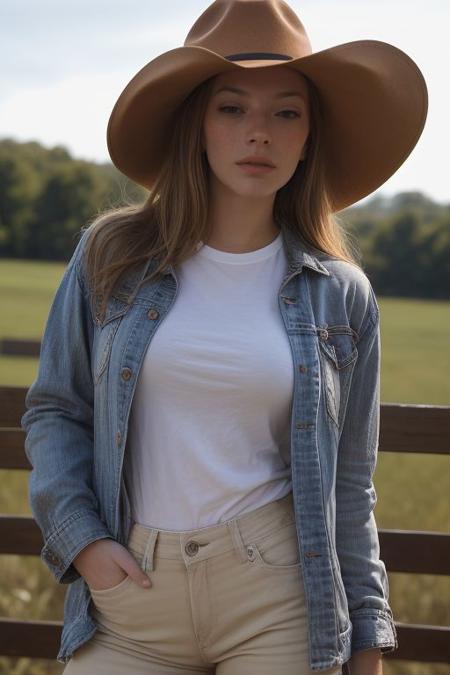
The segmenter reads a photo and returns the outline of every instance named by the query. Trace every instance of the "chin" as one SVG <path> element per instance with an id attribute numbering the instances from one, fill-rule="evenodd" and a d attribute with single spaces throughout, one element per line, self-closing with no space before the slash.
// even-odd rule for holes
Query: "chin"
<path id="1" fill-rule="evenodd" d="M 232 190 L 235 194 L 245 198 L 245 197 L 250 198 L 264 198 L 269 197 L 276 194 L 276 189 L 267 189 L 267 187 L 264 189 L 259 189 L 256 187 L 255 189 L 245 190 L 240 189 Z"/>

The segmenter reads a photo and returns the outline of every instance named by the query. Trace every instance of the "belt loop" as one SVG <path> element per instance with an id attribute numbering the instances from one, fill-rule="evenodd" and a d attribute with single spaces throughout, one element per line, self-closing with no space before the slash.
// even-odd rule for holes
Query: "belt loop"
<path id="1" fill-rule="evenodd" d="M 141 567 L 144 572 L 148 569 L 150 571 L 154 571 L 154 553 L 155 545 L 159 530 L 151 528 L 145 548 L 144 553 L 143 559 Z"/>
<path id="2" fill-rule="evenodd" d="M 241 562 L 246 562 L 248 559 L 248 555 L 236 518 L 227 523 L 228 528 L 236 551 L 237 551 L 240 558 Z"/>

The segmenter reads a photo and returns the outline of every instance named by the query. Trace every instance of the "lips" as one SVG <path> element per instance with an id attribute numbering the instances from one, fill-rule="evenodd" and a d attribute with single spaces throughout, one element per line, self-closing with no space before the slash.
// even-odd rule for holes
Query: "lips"
<path id="1" fill-rule="evenodd" d="M 239 164 L 245 164 L 253 166 L 264 166 L 272 168 L 274 168 L 274 165 L 268 160 L 266 160 L 262 158 L 254 158 L 248 157 L 250 158 L 246 158 L 236 163 Z"/>

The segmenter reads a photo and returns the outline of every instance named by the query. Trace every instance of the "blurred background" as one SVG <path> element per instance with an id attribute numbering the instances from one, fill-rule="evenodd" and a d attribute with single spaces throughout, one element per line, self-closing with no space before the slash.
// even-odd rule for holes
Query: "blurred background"
<path id="1" fill-rule="evenodd" d="M 2 0 L 0 7 L 0 223 L 0 339 L 41 339 L 51 302 L 86 221 L 105 208 L 123 203 L 123 197 L 142 200 L 146 192 L 129 181 L 110 164 L 106 142 L 106 124 L 116 99 L 134 74 L 160 53 L 182 45 L 190 26 L 211 2 L 196 0 L 88 0 Z M 291 0 L 289 4 L 303 21 L 315 51 L 353 40 L 376 39 L 396 45 L 416 61 L 428 84 L 429 108 L 425 130 L 409 158 L 379 190 L 340 214 L 361 249 L 363 267 L 374 288 L 380 306 L 382 343 L 381 403 L 408 403 L 450 406 L 450 229 L 449 130 L 450 99 L 448 83 L 450 4 L 447 0 L 369 0 Z M 380 452 L 375 478 L 378 502 L 375 510 L 378 527 L 449 532 L 447 456 Z M 42 561 L 33 556 L 0 555 L 0 617 L 62 620 L 65 587 L 57 584 Z M 450 625 L 448 576 L 389 573 L 391 604 L 396 621 L 437 625 Z M 31 515 L 28 503 L 28 471 L 0 471 L 0 513 Z M 6 355 L 0 351 L 0 385 L 29 386 L 37 374 L 37 358 Z M 43 660 L 0 658 L 0 674 L 29 675 L 61 673 L 64 665 Z M 383 670 L 388 675 L 449 675 L 449 665 L 386 661 Z"/>

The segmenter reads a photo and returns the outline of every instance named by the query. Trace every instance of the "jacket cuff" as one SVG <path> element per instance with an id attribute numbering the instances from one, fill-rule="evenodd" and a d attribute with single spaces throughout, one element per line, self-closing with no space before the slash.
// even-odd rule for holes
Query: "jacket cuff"
<path id="1" fill-rule="evenodd" d="M 380 648 L 382 653 L 392 651 L 398 648 L 398 642 L 396 630 L 392 615 L 385 611 L 367 608 L 365 609 L 355 610 L 350 616 L 353 628 L 351 650 L 352 654 L 357 651 L 373 648 Z"/>
<path id="2" fill-rule="evenodd" d="M 114 538 L 95 512 L 81 512 L 72 515 L 54 532 L 48 537 L 41 552 L 41 558 L 50 570 L 58 583 L 66 584 L 71 583 L 82 576 L 71 563 L 81 550 L 93 541 L 103 538 Z"/>

